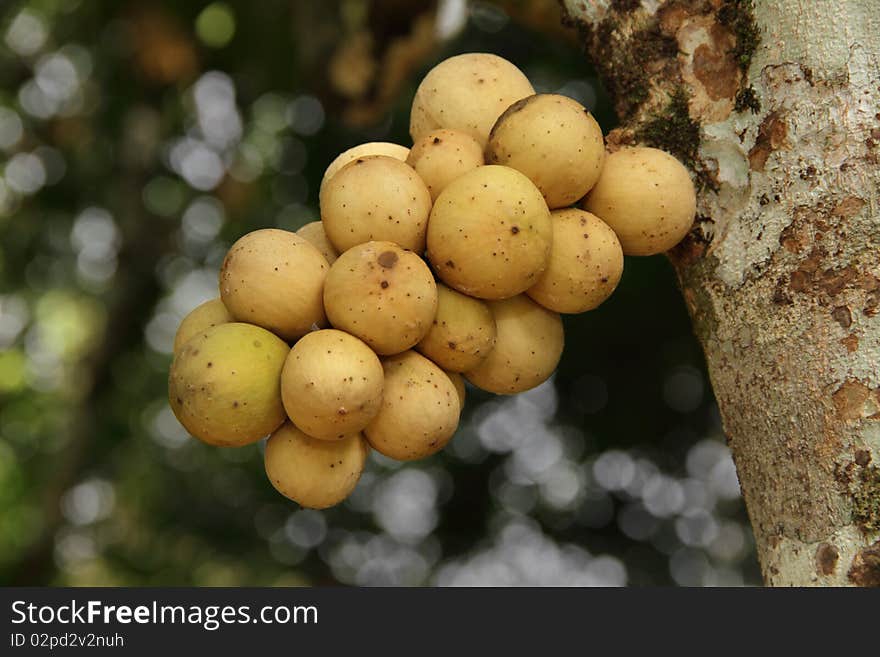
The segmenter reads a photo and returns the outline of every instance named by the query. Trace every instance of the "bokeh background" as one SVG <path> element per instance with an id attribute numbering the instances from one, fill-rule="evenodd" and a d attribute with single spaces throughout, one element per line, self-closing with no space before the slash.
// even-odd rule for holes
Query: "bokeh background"
<path id="1" fill-rule="evenodd" d="M 513 398 L 495 397 L 470 388 L 460 429 L 446 452 L 422 462 L 402 465 L 374 454 L 353 497 L 337 508 L 321 512 L 301 509 L 278 495 L 264 477 L 261 445 L 225 450 L 207 447 L 187 435 L 171 414 L 165 396 L 172 341 L 179 320 L 198 303 L 217 295 L 217 271 L 227 247 L 243 233 L 261 227 L 296 228 L 319 217 L 316 192 L 325 166 L 342 150 L 363 141 L 387 140 L 409 145 L 408 110 L 418 80 L 438 60 L 459 52 L 488 51 L 507 57 L 525 71 L 538 91 L 568 94 L 591 109 L 606 131 L 615 126 L 609 101 L 577 45 L 577 33 L 562 27 L 556 0 L 497 2 L 370 0 L 271 0 L 234 2 L 81 0 L 6 1 L 0 8 L 0 584 L 57 585 L 751 585 L 760 582 L 753 541 L 703 362 L 670 266 L 663 257 L 628 258 L 622 282 L 610 301 L 591 313 L 565 318 L 567 344 L 560 368 L 550 383 Z"/>

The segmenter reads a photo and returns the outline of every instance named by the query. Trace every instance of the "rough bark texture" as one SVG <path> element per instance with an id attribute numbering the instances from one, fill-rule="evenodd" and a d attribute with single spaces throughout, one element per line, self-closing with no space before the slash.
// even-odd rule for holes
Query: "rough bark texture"
<path id="1" fill-rule="evenodd" d="M 641 143 L 671 150 L 691 168 L 699 188 L 698 219 L 688 238 L 670 255 L 702 344 L 752 522 L 765 581 L 771 585 L 880 585 L 880 170 L 880 14 L 875 0 L 849 0 L 843 3 L 796 0 L 715 0 L 664 2 L 656 0 L 562 0 L 567 20 L 580 29 L 582 41 L 613 95 L 623 126 L 610 135 L 611 144 Z"/>

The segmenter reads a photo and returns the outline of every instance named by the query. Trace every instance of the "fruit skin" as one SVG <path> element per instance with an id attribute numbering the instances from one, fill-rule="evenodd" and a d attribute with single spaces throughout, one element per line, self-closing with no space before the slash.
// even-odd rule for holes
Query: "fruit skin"
<path id="1" fill-rule="evenodd" d="M 624 260 L 622 248 L 614 231 L 594 214 L 575 208 L 552 211 L 554 240 L 549 264 L 534 286 L 528 289 L 526 294 L 547 309 L 562 313 L 578 313 L 594 309 L 610 296 L 619 282 L 623 272 Z"/>
<path id="2" fill-rule="evenodd" d="M 468 53 L 448 58 L 431 69 L 419 85 L 413 101 L 410 118 L 410 134 L 414 143 L 430 131 L 442 128 L 459 130 L 471 135 L 484 148 L 491 129 L 500 114 L 513 103 L 534 93 L 534 89 L 524 74 L 510 62 L 495 55 L 483 53 Z"/>
<path id="3" fill-rule="evenodd" d="M 234 321 L 232 316 L 218 297 L 205 302 L 193 309 L 181 322 L 175 335 L 173 350 L 175 355 L 187 341 L 204 330 L 213 326 Z"/>
<path id="4" fill-rule="evenodd" d="M 688 232 L 694 220 L 696 209 L 695 191 L 687 169 L 671 155 L 659 149 L 644 147 L 626 147 L 608 155 L 599 179 L 582 204 L 583 208 L 601 218 L 616 232 L 625 255 L 651 255 L 667 251 L 681 241 Z"/>
<path id="5" fill-rule="evenodd" d="M 318 220 L 304 225 L 296 231 L 296 234 L 305 239 L 319 250 L 330 265 L 338 258 L 339 254 L 327 237 L 324 229 L 322 221 Z"/>
<path id="6" fill-rule="evenodd" d="M 281 494 L 306 508 L 321 509 L 333 506 L 344 500 L 354 489 L 359 479 L 369 452 L 369 447 L 362 435 L 357 433 L 336 441 L 328 441 L 312 438 L 288 421 L 275 431 L 267 442 L 264 457 L 264 464 L 268 479 Z"/>
<path id="7" fill-rule="evenodd" d="M 461 411 L 463 412 L 466 399 L 466 388 L 464 379 L 460 373 L 448 371 L 445 372 L 452 382 L 456 389 L 460 404 Z"/>
<path id="8" fill-rule="evenodd" d="M 368 242 L 348 250 L 332 265 L 324 287 L 324 301 L 330 321 L 334 327 L 345 331 L 363 340 L 379 355 L 388 355 L 403 352 L 418 343 L 430 329 L 437 310 L 437 290 L 433 276 L 424 261 L 416 254 L 390 242 Z"/>
<path id="9" fill-rule="evenodd" d="M 366 241 L 381 240 L 392 241 L 405 248 L 421 253 L 424 249 L 428 218 L 431 208 L 431 196 L 425 184 L 414 170 L 405 163 L 390 157 L 378 155 L 358 158 L 343 167 L 320 191 L 321 216 L 328 239 L 340 253 Z"/>
<path id="10" fill-rule="evenodd" d="M 483 150 L 480 144 L 471 136 L 458 130 L 440 129 L 428 133 L 416 142 L 410 151 L 406 163 L 416 171 L 425 183 L 434 201 L 448 184 L 465 173 L 484 164 Z"/>
<path id="11" fill-rule="evenodd" d="M 324 279 L 330 266 L 317 249 L 305 239 L 291 232 L 277 229 L 261 229 L 246 234 L 233 244 L 225 258 L 220 273 L 220 293 L 224 304 L 236 320 L 251 323 L 272 331 L 286 340 L 295 340 L 316 326 L 320 327 L 327 324 L 322 299 Z"/>
<path id="12" fill-rule="evenodd" d="M 185 343 L 174 359 L 169 374 L 169 403 L 176 417 L 192 435 L 206 443 L 218 446 L 240 446 L 257 441 L 277 428 L 286 419 L 279 383 L 283 364 L 290 348 L 281 339 L 264 329 L 249 324 L 233 322 L 218 325 L 207 329 Z"/>
<path id="13" fill-rule="evenodd" d="M 601 129 L 589 111 L 573 99 L 558 94 L 536 94 L 514 103 L 499 118 L 492 129 L 486 149 L 486 163 L 509 166 L 523 173 L 539 188 L 550 209 L 568 206 L 579 200 L 594 186 L 600 175 L 605 155 L 604 141 Z"/>
<path id="14" fill-rule="evenodd" d="M 432 210 L 428 228 L 427 254 L 438 276 L 449 286 L 470 296 L 486 299 L 500 299 L 515 296 L 532 286 L 548 264 L 553 235 L 549 210 L 540 192 L 525 175 L 508 167 L 489 165 L 472 170 L 452 182 L 439 196 Z"/>
<path id="15" fill-rule="evenodd" d="M 391 157 L 402 161 L 406 161 L 410 151 L 408 147 L 389 142 L 367 142 L 353 147 L 343 152 L 334 159 L 326 169 L 321 182 L 320 189 L 340 170 L 349 163 L 361 157 L 380 155 Z"/>
<path id="16" fill-rule="evenodd" d="M 281 375 L 282 400 L 288 416 L 302 431 L 315 438 L 330 440 L 342 439 L 347 434 L 360 432 L 378 412 L 381 404 L 384 374 L 379 358 L 365 343 L 353 336 L 335 329 L 326 329 L 309 333 L 298 341 L 287 356 Z"/>
<path id="17" fill-rule="evenodd" d="M 533 301 L 524 294 L 512 298 L 488 303 L 496 320 L 497 334 L 495 347 L 481 364 L 471 371 L 463 373 L 466 379 L 481 389 L 498 394 L 511 394 L 526 391 L 546 381 L 552 374 L 560 360 L 564 344 L 563 325 L 559 314 L 548 310 Z"/>
<path id="18" fill-rule="evenodd" d="M 466 371 L 475 367 L 489 354 L 495 342 L 495 323 L 491 312 L 485 302 L 462 294 L 442 284 L 437 284 L 438 302 L 436 315 L 429 331 L 415 348 L 443 369 L 458 372 Z"/>
<path id="19" fill-rule="evenodd" d="M 367 427 L 364 432 L 371 446 L 384 455 L 397 460 L 413 460 L 426 457 L 439 451 L 448 443 L 457 428 L 461 409 L 458 392 L 452 380 L 443 370 L 426 358 L 412 350 L 382 360 L 385 373 L 385 391 L 380 412 Z"/>

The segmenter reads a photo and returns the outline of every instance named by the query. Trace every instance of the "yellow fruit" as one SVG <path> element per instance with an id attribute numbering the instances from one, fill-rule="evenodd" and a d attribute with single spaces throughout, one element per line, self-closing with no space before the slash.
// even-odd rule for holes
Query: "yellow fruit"
<path id="1" fill-rule="evenodd" d="M 316 326 L 324 326 L 326 321 L 322 300 L 323 282 L 330 266 L 318 250 L 305 239 L 291 232 L 275 229 L 262 229 L 246 234 L 233 244 L 225 258 L 220 274 L 220 293 L 224 304 L 236 320 L 255 324 L 272 331 L 286 340 L 295 340 Z"/>
<path id="2" fill-rule="evenodd" d="M 385 373 L 385 388 L 381 410 L 364 431 L 371 446 L 384 455 L 397 460 L 413 460 L 426 457 L 442 449 L 452 437 L 458 425 L 460 410 L 459 396 L 454 383 L 446 373 L 428 359 L 413 351 L 408 351 L 382 360 Z"/>
<path id="3" fill-rule="evenodd" d="M 596 182 L 601 171 L 605 153 L 602 131 L 592 115 L 579 103 L 570 98 L 555 94 L 537 94 L 516 102 L 502 114 L 492 129 L 486 150 L 486 163 L 509 166 L 523 173 L 539 188 L 550 209 L 569 206 L 583 197 Z"/>
<path id="4" fill-rule="evenodd" d="M 667 251 L 680 242 L 689 231 L 695 217 L 696 207 L 695 191 L 687 169 L 671 155 L 661 150 L 644 147 L 626 147 L 607 156 L 600 178 L 583 203 L 583 208 L 599 217 L 613 229 L 619 238 L 625 255 L 650 255 Z"/>
<path id="5" fill-rule="evenodd" d="M 534 89 L 524 74 L 513 64 L 498 56 L 482 53 L 469 53 L 448 58 L 434 67 L 421 82 L 414 97 L 410 118 L 410 133 L 414 143 L 429 132 L 441 128 L 455 129 L 471 135 L 483 148 L 486 144 L 489 133 L 496 120 L 507 107 L 524 97 L 534 94 Z"/>
<path id="6" fill-rule="evenodd" d="M 454 130 L 441 129 L 430 132 L 417 141 L 411 150 L 406 161 L 419 175 L 427 186 L 433 200 L 435 200 L 447 185 L 465 173 L 484 164 L 482 147 L 474 138 L 465 133 Z"/>
<path id="7" fill-rule="evenodd" d="M 555 210 L 551 215 L 553 220 L 554 238 L 549 265 L 533 287 L 525 293 L 546 308 L 560 313 L 580 313 L 597 307 L 611 295 L 620 280 L 623 270 L 624 259 L 620 244 L 613 230 L 595 215 L 575 208 Z"/>
<path id="8" fill-rule="evenodd" d="M 528 178 L 518 171 L 503 166 L 483 166 L 468 172 L 451 183 L 439 196 L 432 210 L 428 229 L 427 254 L 437 274 L 447 285 L 470 296 L 486 299 L 502 299 L 521 293 L 533 285 L 548 263 L 553 235 L 549 210 L 540 192 Z"/>
<path id="9" fill-rule="evenodd" d="M 388 142 L 370 142 L 355 146 L 345 151 L 336 157 L 327 168 L 321 182 L 320 189 L 340 170 L 347 164 L 361 157 L 376 155 L 381 155 L 395 158 L 401 161 L 406 161 L 410 151 L 407 147 Z"/>
<path id="10" fill-rule="evenodd" d="M 305 239 L 319 250 L 330 265 L 337 259 L 339 254 L 330 242 L 325 233 L 322 221 L 319 220 L 306 224 L 296 231 L 296 234 Z"/>
<path id="11" fill-rule="evenodd" d="M 463 412 L 466 398 L 466 388 L 464 378 L 457 372 L 446 371 L 447 376 L 449 377 L 456 389 L 459 399 L 461 412 Z"/>
<path id="12" fill-rule="evenodd" d="M 354 489 L 363 470 L 369 448 L 361 434 L 354 434 L 338 441 L 328 441 L 311 438 L 288 421 L 267 440 L 264 461 L 267 476 L 274 487 L 284 496 L 307 508 L 322 509 L 333 506 L 344 500 Z"/>
<path id="13" fill-rule="evenodd" d="M 241 446 L 258 440 L 275 430 L 285 419 L 280 387 L 281 370 L 289 349 L 281 339 L 262 328 L 248 324 L 232 322 L 208 328 L 185 343 L 174 359 L 169 376 L 169 400 L 172 411 L 184 427 L 194 436 L 206 443 L 219 446 Z"/>
<path id="14" fill-rule="evenodd" d="M 233 318 L 219 298 L 216 298 L 203 303 L 190 312 L 182 321 L 175 335 L 173 350 L 175 354 L 190 339 L 206 329 L 219 324 L 233 322 Z"/>
<path id="15" fill-rule="evenodd" d="M 420 341 L 430 328 L 437 309 L 437 289 L 432 275 L 424 261 L 415 254 L 389 242 L 367 242 L 344 252 L 332 266 L 327 278 L 324 290 L 324 301 L 329 319 L 333 326 L 362 339 L 379 355 L 390 355 L 407 350 Z"/>
<path id="16" fill-rule="evenodd" d="M 497 329 L 495 346 L 486 359 L 474 369 L 463 374 L 466 379 L 481 389 L 500 394 L 512 394 L 528 390 L 542 383 L 551 376 L 560 359 L 564 344 L 563 326 L 559 315 L 542 307 L 523 294 L 509 299 L 490 302 Z"/>
<path id="17" fill-rule="evenodd" d="M 302 431 L 315 438 L 333 440 L 361 431 L 379 411 L 383 387 L 383 368 L 376 354 L 360 339 L 338 330 L 328 329 L 309 333 L 298 341 L 288 355 L 281 376 L 281 387 L 284 406 L 289 417 Z"/>
<path id="18" fill-rule="evenodd" d="M 462 294 L 443 285 L 437 284 L 438 300 L 437 312 L 432 325 L 427 334 L 416 346 L 417 350 L 445 370 L 460 372 L 472 369 L 488 355 L 494 345 L 495 335 L 495 326 L 492 314 L 485 302 Z"/>
<path id="19" fill-rule="evenodd" d="M 368 156 L 356 159 L 345 166 L 326 183 L 320 193 L 321 216 L 328 239 L 340 253 L 367 241 L 392 241 L 405 248 L 421 253 L 424 249 L 428 217 L 431 209 L 431 196 L 425 184 L 413 169 L 400 160 L 385 156 Z"/>

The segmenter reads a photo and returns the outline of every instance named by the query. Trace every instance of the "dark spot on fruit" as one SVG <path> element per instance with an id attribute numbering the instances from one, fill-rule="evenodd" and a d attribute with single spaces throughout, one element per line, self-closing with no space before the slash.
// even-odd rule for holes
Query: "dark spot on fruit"
<path id="1" fill-rule="evenodd" d="M 213 364 L 212 362 L 208 362 L 207 365 L 208 368 L 210 368 L 214 365 Z"/>
<path id="2" fill-rule="evenodd" d="M 388 288 L 389 284 L 388 281 L 382 280 L 380 286 L 384 289 Z"/>
<path id="3" fill-rule="evenodd" d="M 454 261 L 450 260 L 449 260 L 444 264 L 448 267 L 454 269 L 455 267 Z"/>
<path id="4" fill-rule="evenodd" d="M 233 405 L 233 408 L 238 408 L 239 404 L 239 402 L 238 401 L 234 401 L 232 405 Z"/>
<path id="5" fill-rule="evenodd" d="M 177 397 L 176 400 L 177 404 L 182 404 L 182 399 L 179 397 Z"/>
<path id="6" fill-rule="evenodd" d="M 380 265 L 385 268 L 393 268 L 396 264 L 398 260 L 398 256 L 395 252 L 391 251 L 385 251 L 378 256 L 377 260 Z"/>
<path id="7" fill-rule="evenodd" d="M 519 229 L 518 226 L 513 226 L 511 229 L 511 233 L 515 235 L 519 233 Z"/>
<path id="8" fill-rule="evenodd" d="M 439 137 L 435 137 L 432 142 L 433 144 L 437 144 L 441 143 L 441 139 Z"/>

